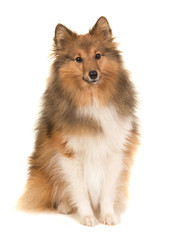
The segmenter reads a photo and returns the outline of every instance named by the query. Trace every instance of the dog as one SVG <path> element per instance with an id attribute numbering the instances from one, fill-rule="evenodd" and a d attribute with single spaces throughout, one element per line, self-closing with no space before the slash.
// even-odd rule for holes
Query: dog
<path id="1" fill-rule="evenodd" d="M 25 190 L 19 201 L 20 209 L 35 210 L 55 209 L 62 214 L 68 214 L 74 212 L 78 213 L 81 223 L 87 226 L 95 226 L 98 222 L 109 225 L 114 225 L 120 223 L 120 216 L 125 208 L 128 196 L 128 184 L 133 158 L 139 142 L 138 120 L 136 115 L 137 101 L 136 92 L 123 63 L 122 56 L 115 43 L 109 23 L 105 17 L 100 17 L 87 34 L 79 35 L 61 24 L 56 25 L 53 49 L 54 60 L 46 90 L 43 96 L 43 104 L 41 114 L 37 125 L 35 146 L 34 151 L 29 161 L 29 174 Z"/>

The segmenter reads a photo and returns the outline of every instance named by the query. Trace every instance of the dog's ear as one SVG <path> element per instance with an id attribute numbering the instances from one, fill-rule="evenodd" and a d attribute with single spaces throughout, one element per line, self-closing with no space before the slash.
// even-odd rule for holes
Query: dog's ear
<path id="1" fill-rule="evenodd" d="M 58 24 L 55 29 L 55 33 L 54 40 L 56 46 L 62 48 L 63 48 L 65 44 L 72 40 L 72 39 L 76 37 L 76 34 L 71 31 L 71 30 L 67 28 L 63 25 L 62 24 Z"/>
<path id="2" fill-rule="evenodd" d="M 102 17 L 99 18 L 96 23 L 93 27 L 89 32 L 92 36 L 93 35 L 103 37 L 105 39 L 111 39 L 112 37 L 112 31 L 108 22 L 106 18 L 102 16 Z"/>

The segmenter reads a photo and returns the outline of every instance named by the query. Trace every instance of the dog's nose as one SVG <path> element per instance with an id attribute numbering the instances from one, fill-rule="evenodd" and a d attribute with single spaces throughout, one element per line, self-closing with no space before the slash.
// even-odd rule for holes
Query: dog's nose
<path id="1" fill-rule="evenodd" d="M 94 80 L 97 79 L 98 74 L 97 71 L 90 71 L 89 74 L 90 79 Z"/>

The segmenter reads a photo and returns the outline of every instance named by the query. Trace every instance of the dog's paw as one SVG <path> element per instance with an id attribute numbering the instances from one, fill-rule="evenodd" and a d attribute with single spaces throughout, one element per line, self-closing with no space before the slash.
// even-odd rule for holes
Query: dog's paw
<path id="1" fill-rule="evenodd" d="M 95 216 L 91 215 L 86 215 L 81 218 L 81 223 L 86 226 L 94 226 L 98 224 L 98 221 Z"/>
<path id="2" fill-rule="evenodd" d="M 112 226 L 110 225 L 116 225 L 120 223 L 120 218 L 113 213 L 111 214 L 102 214 L 100 217 L 100 222 L 104 224 Z"/>
<path id="3" fill-rule="evenodd" d="M 57 208 L 57 211 L 62 214 L 69 214 L 73 212 L 73 209 L 72 208 L 67 202 L 63 201 L 61 202 L 60 202 Z"/>

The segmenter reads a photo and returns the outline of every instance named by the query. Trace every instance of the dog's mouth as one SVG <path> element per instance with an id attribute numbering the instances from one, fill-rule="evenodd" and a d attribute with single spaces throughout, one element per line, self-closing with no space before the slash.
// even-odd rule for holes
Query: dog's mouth
<path id="1" fill-rule="evenodd" d="M 87 79 L 83 77 L 83 80 L 92 85 L 93 85 L 97 84 L 100 80 L 100 78 L 92 79 L 87 78 L 89 79 Z"/>

